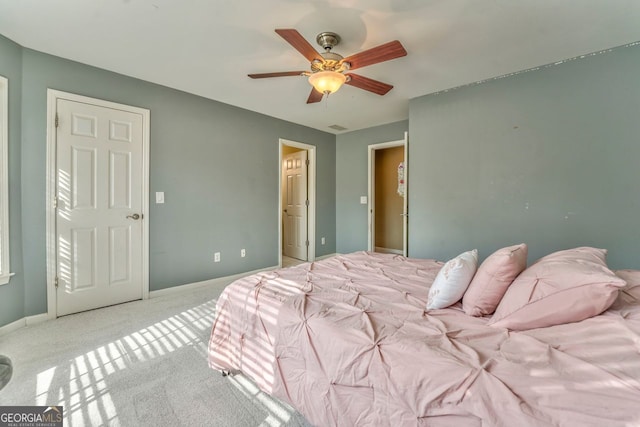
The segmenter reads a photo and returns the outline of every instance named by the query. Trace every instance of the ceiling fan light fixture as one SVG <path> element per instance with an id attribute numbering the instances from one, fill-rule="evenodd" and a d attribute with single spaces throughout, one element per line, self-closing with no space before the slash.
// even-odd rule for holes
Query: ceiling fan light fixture
<path id="1" fill-rule="evenodd" d="M 309 77 L 309 83 L 319 92 L 325 94 L 330 94 L 335 92 L 345 83 L 347 79 L 345 75 L 341 73 L 333 71 L 321 71 L 313 73 Z"/>
<path id="2" fill-rule="evenodd" d="M 385 95 L 394 86 L 350 72 L 350 71 L 408 55 L 406 51 L 400 42 L 396 40 L 344 57 L 339 54 L 332 52 L 332 48 L 340 42 L 340 38 L 336 33 L 325 32 L 318 35 L 316 40 L 325 52 L 319 53 L 296 29 L 277 29 L 274 31 L 306 58 L 310 63 L 310 71 L 291 71 L 251 74 L 247 76 L 253 79 L 292 76 L 306 76 L 313 87 L 307 99 L 307 104 L 319 103 L 326 95 L 336 92 L 345 83 L 353 87 L 368 91 L 378 95 Z"/>

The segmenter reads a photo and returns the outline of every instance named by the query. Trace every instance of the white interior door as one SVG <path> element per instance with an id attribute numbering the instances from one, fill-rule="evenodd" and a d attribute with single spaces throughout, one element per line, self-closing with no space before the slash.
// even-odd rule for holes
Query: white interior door
<path id="1" fill-rule="evenodd" d="M 141 114 L 58 98 L 56 105 L 57 116 L 56 141 L 56 161 L 57 165 L 56 194 L 57 305 L 56 310 L 58 316 L 138 299 L 143 297 L 143 194 L 143 118 Z"/>
<path id="2" fill-rule="evenodd" d="M 307 182 L 307 151 L 304 150 L 289 154 L 283 157 L 283 190 L 284 197 L 283 226 L 284 243 L 283 251 L 286 256 L 292 257 L 300 260 L 307 261 L 308 253 L 307 217 L 308 213 Z"/>

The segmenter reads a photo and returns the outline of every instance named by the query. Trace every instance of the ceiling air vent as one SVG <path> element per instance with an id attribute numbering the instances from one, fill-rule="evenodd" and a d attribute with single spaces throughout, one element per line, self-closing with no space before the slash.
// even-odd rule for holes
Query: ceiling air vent
<path id="1" fill-rule="evenodd" d="M 337 124 L 335 124 L 328 127 L 330 128 L 339 131 L 343 131 L 348 129 L 344 127 Z"/>

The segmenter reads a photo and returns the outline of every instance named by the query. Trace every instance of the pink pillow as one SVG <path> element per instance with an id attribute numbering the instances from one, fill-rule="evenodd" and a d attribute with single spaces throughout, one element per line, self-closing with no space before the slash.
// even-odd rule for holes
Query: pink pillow
<path id="1" fill-rule="evenodd" d="M 618 289 L 625 286 L 625 281 L 608 269 L 605 260 L 607 250 L 587 247 L 582 247 L 553 253 L 542 258 L 519 275 L 508 289 L 488 325 L 515 330 L 525 330 L 579 321 L 602 313 L 613 303 L 618 294 Z"/>
<path id="2" fill-rule="evenodd" d="M 528 249 L 526 244 L 522 243 L 518 245 L 502 248 L 490 255 L 480 266 L 462 300 L 463 308 L 466 314 L 477 317 L 493 313 L 507 290 L 515 278 L 526 268 Z"/>

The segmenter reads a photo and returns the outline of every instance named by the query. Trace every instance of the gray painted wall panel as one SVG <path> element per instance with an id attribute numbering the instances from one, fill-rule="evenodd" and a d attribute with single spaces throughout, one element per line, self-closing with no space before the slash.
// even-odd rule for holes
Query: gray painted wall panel
<path id="1" fill-rule="evenodd" d="M 478 248 L 482 259 L 499 247 L 524 242 L 528 244 L 530 262 L 552 251 L 583 245 L 609 248 L 608 262 L 612 268 L 640 268 L 640 233 L 638 225 L 640 202 L 639 136 L 640 86 L 637 82 L 637 72 L 640 68 L 640 45 L 584 58 L 490 82 L 412 100 L 410 104 L 410 194 L 410 255 L 446 260 L 466 250 Z"/>

